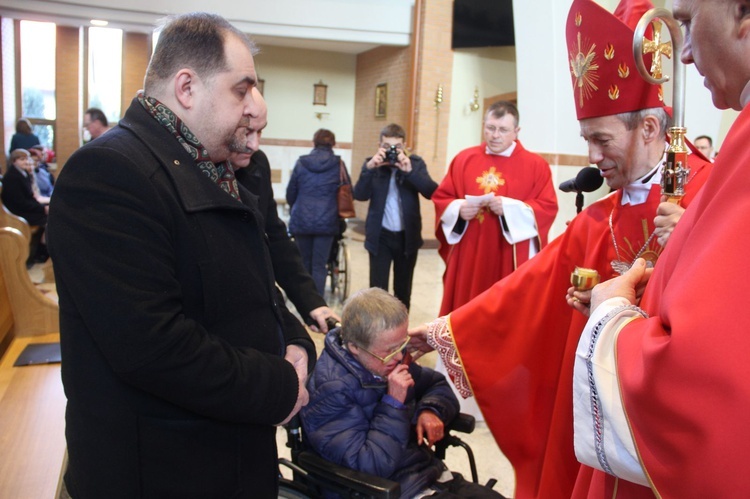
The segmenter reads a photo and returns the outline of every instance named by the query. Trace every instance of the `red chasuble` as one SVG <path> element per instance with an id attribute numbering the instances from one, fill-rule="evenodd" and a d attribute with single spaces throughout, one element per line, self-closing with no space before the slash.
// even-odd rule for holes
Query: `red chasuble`
<path id="1" fill-rule="evenodd" d="M 570 498 L 581 465 L 575 458 L 573 440 L 572 381 L 576 347 L 587 318 L 566 305 L 565 296 L 570 284 L 570 275 L 576 266 L 596 269 L 604 280 L 615 276 L 610 262 L 617 258 L 609 225 L 610 213 L 621 260 L 631 264 L 654 230 L 653 219 L 660 200 L 659 185 L 654 185 L 647 202 L 637 206 L 621 205 L 621 191 L 596 202 L 575 217 L 565 232 L 525 265 L 449 316 L 450 330 L 476 399 L 500 448 L 512 463 L 516 472 L 516 498 Z M 706 179 L 710 165 L 695 155 L 690 155 L 690 163 L 693 173 L 682 205 L 689 204 Z M 659 257 L 662 249 L 654 237 L 640 256 L 653 260 Z"/>
<path id="2" fill-rule="evenodd" d="M 641 305 L 651 318 L 638 320 L 623 328 L 617 340 L 617 366 L 625 409 L 640 458 L 655 491 L 663 497 L 748 497 L 750 493 L 750 475 L 747 470 L 750 441 L 750 266 L 750 169 L 750 149 L 750 110 L 746 106 L 729 132 L 703 191 L 681 219 L 647 287 Z M 615 479 L 597 471 L 593 477 L 589 496 L 604 497 L 605 491 L 614 489 Z M 619 480 L 617 497 L 654 497 L 651 490 Z"/>
<path id="3" fill-rule="evenodd" d="M 499 218 L 486 208 L 482 209 L 475 219 L 470 221 L 462 239 L 456 245 L 447 245 L 441 224 L 440 218 L 450 203 L 456 199 L 462 199 L 467 195 L 482 195 L 490 193 L 523 201 L 534 210 L 541 248 L 546 245 L 548 232 L 557 212 L 557 203 L 549 166 L 543 158 L 524 149 L 520 142 L 516 140 L 516 147 L 510 157 L 486 154 L 486 144 L 464 150 L 455 157 L 446 175 L 432 197 L 436 207 L 436 235 L 441 244 L 439 252 L 446 264 L 444 279 L 444 291 L 440 314 L 444 315 L 462 305 L 488 288 L 529 258 L 529 240 L 515 245 L 509 245 L 503 237 Z"/>

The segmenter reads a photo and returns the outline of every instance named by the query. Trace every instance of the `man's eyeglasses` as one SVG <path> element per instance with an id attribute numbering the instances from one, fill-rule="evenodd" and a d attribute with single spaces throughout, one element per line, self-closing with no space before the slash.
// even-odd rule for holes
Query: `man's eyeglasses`
<path id="1" fill-rule="evenodd" d="M 358 348 L 369 354 L 374 357 L 381 361 L 383 364 L 387 364 L 391 360 L 400 353 L 405 355 L 407 346 L 410 341 L 411 337 L 407 337 L 404 343 L 396 349 L 384 357 L 381 357 L 360 346 Z"/>
<path id="2" fill-rule="evenodd" d="M 501 135 L 506 135 L 515 131 L 517 129 L 513 128 L 512 129 L 504 128 L 498 128 L 494 126 L 485 126 L 485 130 L 492 135 L 493 135 L 497 132 Z"/>

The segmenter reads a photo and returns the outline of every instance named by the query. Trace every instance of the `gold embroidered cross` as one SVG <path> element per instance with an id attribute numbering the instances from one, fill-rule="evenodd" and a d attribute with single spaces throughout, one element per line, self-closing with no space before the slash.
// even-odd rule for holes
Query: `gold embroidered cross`
<path id="1" fill-rule="evenodd" d="M 649 54 L 653 54 L 652 58 L 651 73 L 655 79 L 662 79 L 662 63 L 661 59 L 662 55 L 671 58 L 672 54 L 672 45 L 671 41 L 665 43 L 661 43 L 661 34 L 662 22 L 657 20 L 652 21 L 653 31 L 653 40 L 650 40 L 645 37 L 643 39 L 643 47 L 642 51 L 644 55 Z"/>

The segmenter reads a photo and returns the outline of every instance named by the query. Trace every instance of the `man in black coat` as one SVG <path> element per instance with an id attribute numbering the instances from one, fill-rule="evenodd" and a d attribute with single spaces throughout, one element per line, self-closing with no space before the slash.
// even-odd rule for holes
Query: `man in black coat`
<path id="1" fill-rule="evenodd" d="M 318 292 L 311 276 L 304 267 L 298 247 L 289 237 L 286 224 L 279 218 L 271 180 L 271 168 L 266 154 L 260 150 L 249 153 L 236 153 L 231 156 L 231 163 L 234 168 L 237 181 L 251 192 L 256 195 L 259 209 L 264 218 L 264 229 L 268 238 L 272 263 L 276 280 L 302 317 L 310 320 L 312 325 L 325 334 L 328 330 L 326 319 L 331 318 L 340 322 L 340 317 L 328 307 L 324 299 Z M 263 97 L 257 89 L 253 89 L 261 108 L 256 129 L 250 131 L 260 134 L 267 124 L 267 108 Z"/>
<path id="2" fill-rule="evenodd" d="M 421 235 L 422 225 L 419 200 L 419 193 L 429 200 L 438 184 L 430 177 L 424 160 L 416 155 L 408 155 L 404 148 L 405 130 L 397 124 L 389 124 L 381 130 L 379 149 L 375 155 L 366 159 L 360 176 L 353 190 L 354 198 L 361 201 L 370 200 L 366 223 L 366 234 L 365 247 L 369 253 L 370 271 L 370 286 L 388 290 L 390 270 L 393 263 L 394 285 L 394 295 L 409 308 L 413 277 L 418 251 L 423 243 Z"/>
<path id="3" fill-rule="evenodd" d="M 57 182 L 48 227 L 59 296 L 63 381 L 68 401 L 65 426 L 70 463 L 64 480 L 72 498 L 276 498 L 278 477 L 275 426 L 291 418 L 308 399 L 304 381 L 315 360 L 314 346 L 304 329 L 280 302 L 256 198 L 237 183 L 227 160 L 232 152 L 250 152 L 258 147 L 258 134 L 252 132 L 260 107 L 252 91 L 256 80 L 251 41 L 218 15 L 195 13 L 173 18 L 163 30 L 145 78 L 144 92 L 137 95 L 119 126 L 78 150 L 67 163 Z"/>

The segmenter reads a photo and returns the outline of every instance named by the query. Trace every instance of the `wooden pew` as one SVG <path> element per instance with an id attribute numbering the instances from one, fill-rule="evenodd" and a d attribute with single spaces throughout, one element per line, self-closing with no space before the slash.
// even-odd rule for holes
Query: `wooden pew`
<path id="1" fill-rule="evenodd" d="M 25 218 L 16 215 L 9 211 L 0 200 L 0 227 L 11 227 L 20 231 L 24 236 L 29 245 L 32 235 L 38 232 L 39 226 L 30 226 Z M 44 277 L 44 283 L 55 283 L 51 260 L 47 260 L 42 266 L 42 270 Z M 0 192 L 2 192 L 2 181 L 0 178 Z"/>
<path id="2" fill-rule="evenodd" d="M 59 331 L 59 315 L 57 303 L 44 293 L 31 281 L 25 264 L 29 250 L 27 241 L 19 230 L 9 227 L 0 227 L 0 269 L 4 276 L 7 292 L 14 318 L 13 331 L 16 337 L 31 336 Z"/>
<path id="3" fill-rule="evenodd" d="M 25 219 L 12 213 L 0 202 L 0 227 L 11 227 L 17 229 L 22 233 L 28 244 L 30 240 L 31 235 L 35 233 L 38 229 L 38 227 L 30 227 Z M 51 259 L 48 259 L 45 263 L 41 265 L 41 270 L 44 276 L 43 283 L 48 284 L 54 283 L 55 281 Z M 0 182 L 0 192 L 2 188 L 2 184 Z"/>
<path id="4" fill-rule="evenodd" d="M 25 271 L 25 256 L 28 252 L 24 237 L 18 230 L 7 227 L 0 229 L 0 338 L 0 344 L 6 347 L 0 351 L 0 498 L 27 498 L 52 499 L 59 496 L 61 485 L 61 477 L 66 461 L 66 448 L 64 432 L 66 401 L 61 381 L 59 364 L 51 364 L 16 367 L 12 366 L 27 344 L 59 341 L 56 305 L 51 303 L 21 309 L 19 315 L 11 295 L 18 292 L 18 283 L 12 280 L 21 271 L 7 273 L 8 262 L 13 262 Z M 30 320 L 22 315 L 41 307 L 41 319 Z M 14 254 L 5 255 L 9 250 Z M 55 317 L 51 317 L 53 309 Z"/>

